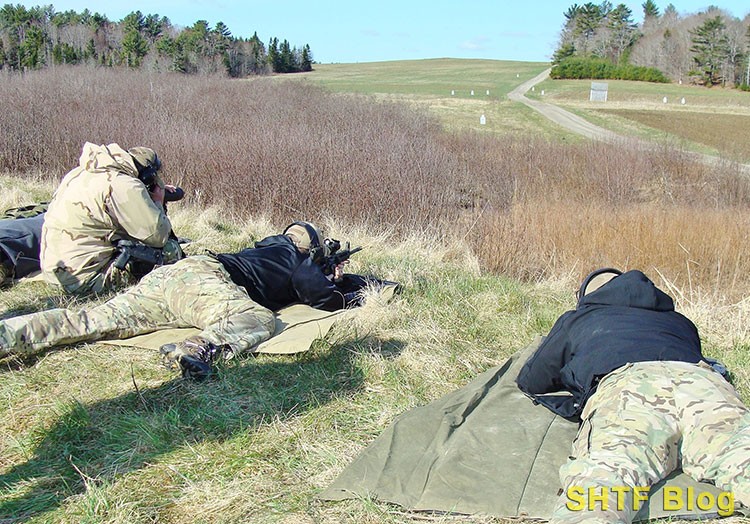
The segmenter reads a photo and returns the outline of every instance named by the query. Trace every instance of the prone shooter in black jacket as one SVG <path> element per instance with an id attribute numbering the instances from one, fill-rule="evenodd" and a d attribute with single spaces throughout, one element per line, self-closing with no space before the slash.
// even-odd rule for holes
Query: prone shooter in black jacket
<path id="1" fill-rule="evenodd" d="M 285 229 L 284 234 L 267 237 L 256 243 L 254 247 L 245 249 L 237 253 L 217 255 L 218 260 L 230 274 L 233 282 L 243 287 L 254 301 L 274 311 L 294 303 L 302 303 L 318 309 L 334 311 L 344 308 L 353 297 L 344 295 L 334 283 L 325 276 L 320 265 L 327 254 L 325 245 L 316 227 L 308 222 L 296 222 Z M 332 280 L 339 278 L 342 274 L 336 274 Z"/>
<path id="2" fill-rule="evenodd" d="M 586 401 L 594 391 L 599 380 L 612 371 L 628 363 L 647 361 L 679 361 L 695 363 L 703 360 L 698 332 L 693 322 L 674 310 L 673 300 L 650 281 L 642 272 L 635 270 L 618 276 L 619 270 L 605 269 L 586 279 L 590 282 L 595 278 L 600 281 L 609 275 L 612 280 L 591 292 L 591 284 L 583 283 L 577 308 L 562 315 L 534 354 L 523 367 L 517 379 L 520 389 L 556 413 L 566 418 L 578 420 Z"/>
<path id="3" fill-rule="evenodd" d="M 657 287 L 640 271 L 619 272 L 608 268 L 594 273 L 582 283 L 577 309 L 564 313 L 519 373 L 516 382 L 522 391 L 560 416 L 583 420 L 572 448 L 571 459 L 559 469 L 562 491 L 550 522 L 554 524 L 583 523 L 631 523 L 651 486 L 679 468 L 695 479 L 713 482 L 723 491 L 724 498 L 714 497 L 714 511 L 723 516 L 733 513 L 735 499 L 750 507 L 750 412 L 731 385 L 703 359 L 698 330 L 690 320 L 675 311 L 672 299 Z M 684 499 L 686 491 L 677 509 L 683 509 L 696 501 Z M 594 290 L 593 279 L 606 282 Z"/>
<path id="4" fill-rule="evenodd" d="M 125 338 L 165 328 L 196 327 L 202 331 L 199 335 L 160 347 L 166 362 L 171 366 L 178 364 L 184 376 L 201 379 L 212 372 L 211 364 L 218 354 L 233 355 L 248 351 L 273 335 L 275 323 L 273 311 L 294 303 L 300 303 L 329 311 L 340 310 L 359 298 L 358 289 L 341 290 L 324 275 L 320 263 L 326 260 L 326 246 L 316 228 L 308 222 L 298 222 L 288 227 L 283 234 L 266 238 L 257 243 L 255 248 L 215 256 L 197 255 L 184 258 L 173 264 L 157 267 L 137 284 L 102 304 L 76 311 L 60 308 L 0 320 L 0 358 L 10 354 L 26 354 L 60 345 L 111 338 Z M 342 264 L 334 268 L 333 279 L 342 275 Z"/>

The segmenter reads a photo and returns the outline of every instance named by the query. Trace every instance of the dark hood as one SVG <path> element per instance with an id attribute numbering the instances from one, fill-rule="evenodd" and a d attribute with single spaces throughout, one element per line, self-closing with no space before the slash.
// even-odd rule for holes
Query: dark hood
<path id="1" fill-rule="evenodd" d="M 674 311 L 674 302 L 669 296 L 655 286 L 653 282 L 639 270 L 631 270 L 613 279 L 595 291 L 583 297 L 578 308 L 590 305 L 606 305 L 632 307 L 658 311 Z"/>
<path id="2" fill-rule="evenodd" d="M 289 237 L 285 235 L 281 234 L 267 237 L 255 243 L 255 247 L 259 248 L 282 244 L 293 246 L 296 251 L 296 248 Z"/>

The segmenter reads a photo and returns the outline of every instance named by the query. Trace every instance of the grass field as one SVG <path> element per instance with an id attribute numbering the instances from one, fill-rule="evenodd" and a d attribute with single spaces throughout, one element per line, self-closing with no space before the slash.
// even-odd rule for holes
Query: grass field
<path id="1" fill-rule="evenodd" d="M 247 357 L 220 366 L 217 379 L 199 384 L 184 381 L 160 365 L 158 355 L 131 347 L 83 344 L 24 358 L 0 359 L 0 523 L 315 523 L 414 524 L 424 522 L 511 523 L 517 520 L 412 513 L 372 499 L 327 504 L 314 498 L 398 415 L 457 389 L 547 331 L 560 314 L 573 306 L 576 283 L 593 266 L 641 267 L 677 299 L 679 309 L 698 324 L 706 354 L 725 361 L 745 402 L 750 400 L 750 279 L 745 254 L 750 224 L 748 186 L 730 166 L 718 173 L 687 160 L 679 148 L 646 153 L 581 141 L 502 97 L 514 86 L 544 69 L 545 65 L 479 61 L 431 60 L 414 62 L 318 65 L 312 74 L 237 82 L 206 78 L 117 76 L 116 72 L 71 71 L 13 79 L 0 76 L 1 208 L 47 199 L 79 151 L 82 139 L 156 145 L 169 173 L 189 191 L 188 199 L 169 208 L 177 233 L 194 241 L 188 252 L 229 251 L 276 232 L 298 214 L 310 212 L 331 236 L 367 247 L 351 262 L 351 272 L 368 272 L 403 283 L 404 292 L 387 305 L 374 302 L 301 355 Z M 67 297 L 40 282 L 25 282 L 0 292 L 0 315 L 6 317 L 52 307 L 81 307 L 95 302 Z M 552 83 L 541 88 L 572 108 L 593 115 L 586 102 L 577 102 L 587 83 Z M 710 91 L 702 106 L 726 115 L 745 99 L 733 93 Z M 652 86 L 625 83 L 632 99 L 622 111 L 651 111 Z M 632 117 L 597 112 L 599 121 L 618 128 L 626 121 L 634 133 L 652 134 Z M 344 97 L 327 97 L 312 89 L 277 88 L 279 81 L 322 84 Z M 439 133 L 422 113 L 437 117 L 445 133 Z M 151 120 L 131 118 L 145 107 Z M 401 104 L 419 109 L 417 116 L 401 109 Z M 678 96 L 683 86 L 665 86 Z M 54 98 L 59 104 L 36 104 Z"/>
<path id="2" fill-rule="evenodd" d="M 453 131 L 475 130 L 500 134 L 511 133 L 538 133 L 545 136 L 573 136 L 551 126 L 534 112 L 522 106 L 510 103 L 506 97 L 507 93 L 523 81 L 538 74 L 549 66 L 544 63 L 522 62 L 502 62 L 491 60 L 433 59 L 429 60 L 384 62 L 353 64 L 316 64 L 313 72 L 301 76 L 336 92 L 365 94 L 384 99 L 402 101 L 440 118 L 446 128 Z M 485 125 L 480 124 L 481 115 L 485 115 Z"/>
<path id="3" fill-rule="evenodd" d="M 451 392 L 547 331 L 561 311 L 574 306 L 570 280 L 521 283 L 502 276 L 479 273 L 477 260 L 460 245 L 437 245 L 426 237 L 398 241 L 373 237 L 363 230 L 343 237 L 368 247 L 350 265 L 353 272 L 370 272 L 404 283 L 404 292 L 388 305 L 370 303 L 356 319 L 339 326 L 309 352 L 293 356 L 260 355 L 221 366 L 217 378 L 205 383 L 186 382 L 161 366 L 157 355 L 135 348 L 86 343 L 24 359 L 5 359 L 0 373 L 0 499 L 0 523 L 51 523 L 367 523 L 468 522 L 485 524 L 509 522 L 504 519 L 411 513 L 369 499 L 328 504 L 314 497 L 399 414 Z M 683 310 L 700 325 L 707 354 L 723 359 L 733 370 L 748 369 L 747 304 L 707 308 L 704 301 L 683 301 Z M 189 253 L 208 247 L 221 252 L 244 245 L 248 237 L 257 238 L 274 232 L 266 221 L 227 222 L 219 209 L 197 209 L 175 205 L 172 214 L 176 229 L 195 241 Z M 1 293 L 3 316 L 52 307 L 81 307 L 88 302 L 64 297 L 42 283 L 26 282 Z M 49 196 L 50 187 L 42 182 L 30 186 L 36 195 Z M 750 399 L 747 375 L 739 373 L 737 386 Z"/>
<path id="4" fill-rule="evenodd" d="M 439 117 L 448 130 L 469 129 L 502 134 L 507 133 L 529 132 L 549 138 L 576 140 L 575 136 L 551 125 L 532 111 L 507 101 L 505 95 L 524 79 L 534 76 L 548 67 L 547 63 L 501 62 L 486 60 L 466 60 L 437 59 L 433 60 L 350 64 L 316 64 L 314 71 L 304 76 L 334 91 L 357 93 L 407 101 Z M 621 133 L 682 144 L 700 152 L 725 155 L 742 162 L 750 162 L 750 127 L 745 124 L 750 112 L 750 93 L 732 89 L 715 88 L 709 89 L 689 85 L 618 81 L 609 81 L 609 95 L 607 104 L 587 102 L 591 81 L 547 80 L 526 95 L 532 98 L 538 98 L 571 109 L 597 124 Z M 485 115 L 485 125 L 480 124 L 480 115 Z"/>

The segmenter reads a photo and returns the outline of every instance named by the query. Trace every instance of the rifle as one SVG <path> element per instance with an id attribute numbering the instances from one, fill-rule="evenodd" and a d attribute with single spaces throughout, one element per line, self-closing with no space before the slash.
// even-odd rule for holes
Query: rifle
<path id="1" fill-rule="evenodd" d="M 116 268 L 123 271 L 129 262 L 135 262 L 146 265 L 150 265 L 149 269 L 163 264 L 163 254 L 161 249 L 150 247 L 142 243 L 130 240 L 120 240 L 115 243 L 118 254 L 113 263 Z M 139 270 L 144 269 L 139 266 Z"/>
<path id="2" fill-rule="evenodd" d="M 323 259 L 321 266 L 324 274 L 327 275 L 333 274 L 336 267 L 350 258 L 350 256 L 362 250 L 362 247 L 356 247 L 350 250 L 350 243 L 347 241 L 345 249 L 341 250 L 341 244 L 338 240 L 332 239 L 325 239 L 325 243 L 331 253 Z"/>

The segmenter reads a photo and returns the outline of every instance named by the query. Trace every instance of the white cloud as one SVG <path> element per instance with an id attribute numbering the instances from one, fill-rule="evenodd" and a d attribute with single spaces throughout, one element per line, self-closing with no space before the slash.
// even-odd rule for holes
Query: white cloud
<path id="1" fill-rule="evenodd" d="M 484 36 L 480 36 L 470 40 L 462 42 L 459 46 L 460 49 L 473 51 L 478 50 L 483 50 L 487 49 L 490 42 L 490 38 Z"/>

